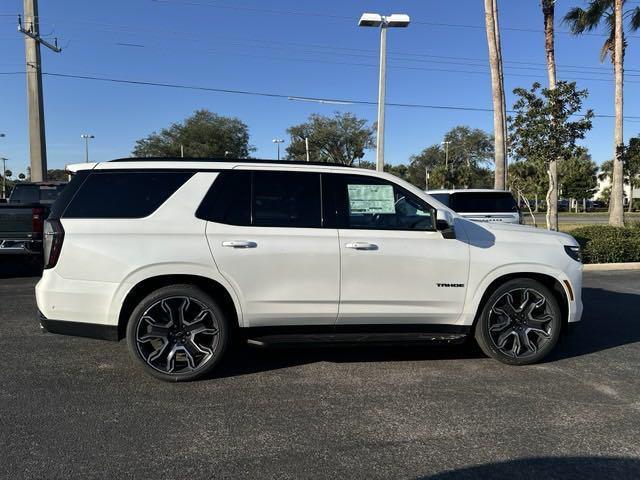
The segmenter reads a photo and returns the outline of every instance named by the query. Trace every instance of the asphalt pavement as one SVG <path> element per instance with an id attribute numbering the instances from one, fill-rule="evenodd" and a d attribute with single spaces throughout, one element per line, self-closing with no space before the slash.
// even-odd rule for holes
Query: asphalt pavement
<path id="1" fill-rule="evenodd" d="M 7 269 L 0 282 L 0 478 L 179 478 L 200 479 L 223 478 L 387 478 L 469 479 L 640 478 L 640 272 L 592 272 L 585 274 L 585 313 L 583 323 L 563 340 L 545 363 L 524 367 L 507 367 L 483 356 L 474 346 L 391 348 L 318 348 L 302 350 L 239 350 L 229 357 L 220 371 L 205 380 L 183 384 L 162 383 L 144 374 L 131 362 L 124 344 L 40 333 L 32 289 L 38 279 Z"/>

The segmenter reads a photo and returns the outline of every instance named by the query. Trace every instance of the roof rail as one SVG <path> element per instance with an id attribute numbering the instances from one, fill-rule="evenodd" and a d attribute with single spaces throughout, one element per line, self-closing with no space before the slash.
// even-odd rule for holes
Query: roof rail
<path id="1" fill-rule="evenodd" d="M 280 160 L 265 159 L 243 158 L 214 157 L 206 158 L 178 157 L 133 157 L 129 158 L 121 158 L 112 160 L 109 162 L 159 162 L 164 161 L 183 162 L 215 162 L 238 163 L 260 163 L 284 165 L 298 165 L 321 166 L 325 166 L 344 167 L 351 168 L 350 165 L 334 162 L 312 162 L 302 161 Z"/>

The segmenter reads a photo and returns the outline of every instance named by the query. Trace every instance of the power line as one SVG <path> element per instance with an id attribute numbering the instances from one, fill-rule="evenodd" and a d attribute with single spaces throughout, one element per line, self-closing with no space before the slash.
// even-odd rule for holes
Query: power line
<path id="1" fill-rule="evenodd" d="M 212 92 L 221 93 L 264 97 L 281 99 L 310 101 L 320 103 L 349 104 L 373 106 L 377 105 L 377 101 L 371 101 L 351 99 L 327 98 L 284 94 L 246 90 L 229 89 L 172 83 L 155 82 L 84 75 L 79 75 L 48 72 L 43 72 L 43 75 L 54 77 L 87 80 L 121 84 L 129 84 L 143 86 L 151 86 Z M 457 106 L 410 103 L 387 102 L 386 105 L 394 107 L 450 110 L 483 112 L 493 112 L 491 108 Z M 615 118 L 615 115 L 597 114 L 593 117 L 600 118 Z M 640 116 L 625 116 L 624 119 L 640 120 Z M 512 110 L 508 110 L 507 113 L 516 113 Z"/>
<path id="2" fill-rule="evenodd" d="M 215 8 L 260 13 L 313 17 L 321 17 L 345 20 L 354 21 L 355 16 L 351 16 L 339 15 L 315 12 L 309 12 L 288 10 L 268 9 L 214 4 L 206 2 L 190 1 L 166 0 L 151 0 L 157 4 L 173 4 L 191 6 L 203 6 L 211 8 Z M 412 24 L 452 28 L 486 29 L 481 25 L 464 24 L 435 22 L 430 22 L 418 20 L 412 20 Z M 532 33 L 544 33 L 545 30 L 513 27 L 501 27 L 501 30 Z M 581 35 L 608 37 L 608 34 L 586 32 Z M 574 35 L 569 31 L 555 29 L 556 33 Z M 634 35 L 627 35 L 628 38 L 636 38 L 640 36 Z"/>

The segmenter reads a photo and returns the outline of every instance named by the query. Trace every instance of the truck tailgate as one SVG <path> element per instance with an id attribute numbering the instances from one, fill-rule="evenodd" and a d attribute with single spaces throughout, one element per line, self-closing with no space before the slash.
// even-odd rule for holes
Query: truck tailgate
<path id="1" fill-rule="evenodd" d="M 0 239 L 25 238 L 29 238 L 33 236 L 32 211 L 32 206 L 18 206 L 2 205 L 0 208 Z"/>

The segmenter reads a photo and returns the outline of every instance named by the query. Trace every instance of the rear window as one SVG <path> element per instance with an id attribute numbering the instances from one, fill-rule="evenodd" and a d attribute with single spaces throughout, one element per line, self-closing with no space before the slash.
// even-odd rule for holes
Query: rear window
<path id="1" fill-rule="evenodd" d="M 67 184 L 61 184 L 59 185 L 16 185 L 10 196 L 10 203 L 19 203 L 23 204 L 32 203 L 41 203 L 50 204 L 54 202 Z"/>
<path id="2" fill-rule="evenodd" d="M 159 172 L 146 171 L 142 172 L 107 172 L 91 173 L 86 179 L 63 214 L 63 218 L 141 218 L 150 215 L 193 175 L 193 172 L 168 171 Z"/>
<path id="3" fill-rule="evenodd" d="M 448 206 L 455 211 L 463 213 L 506 212 L 514 212 L 518 211 L 516 202 L 512 195 L 508 192 L 458 192 L 450 195 Z"/>

